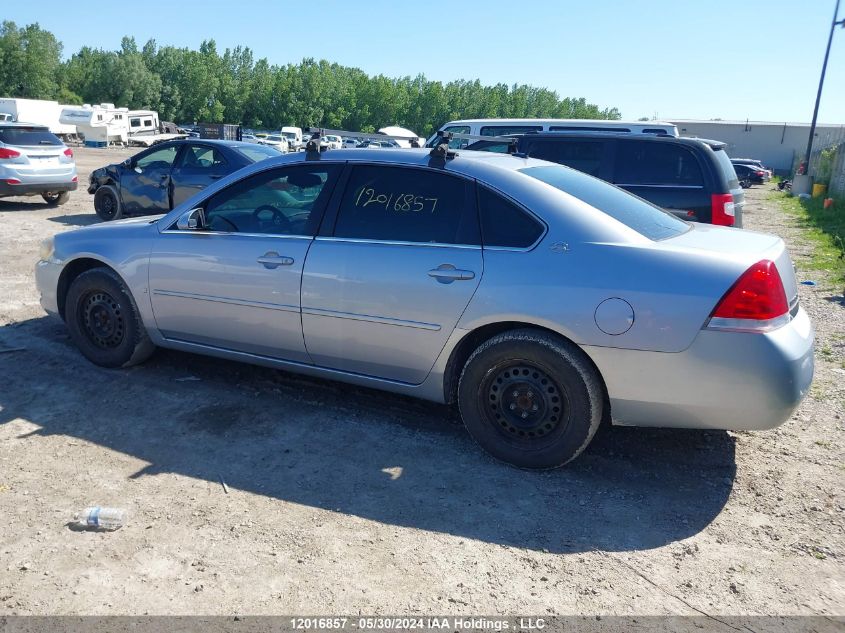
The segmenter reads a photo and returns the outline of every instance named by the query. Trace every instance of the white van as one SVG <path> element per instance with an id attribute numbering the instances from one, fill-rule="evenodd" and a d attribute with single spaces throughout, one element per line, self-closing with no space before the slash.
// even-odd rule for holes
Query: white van
<path id="1" fill-rule="evenodd" d="M 440 127 L 440 131 L 481 136 L 496 136 L 544 131 L 602 131 L 637 134 L 664 134 L 679 137 L 676 125 L 666 122 L 658 121 L 639 121 L 635 122 L 612 120 L 586 119 L 473 119 L 451 121 Z M 465 147 L 472 142 L 465 139 L 454 139 L 449 146 L 457 149 Z M 436 142 L 436 134 L 427 140 L 426 147 L 432 147 Z"/>
<path id="2" fill-rule="evenodd" d="M 281 127 L 280 134 L 286 138 L 288 143 L 289 151 L 295 151 L 304 148 L 303 137 L 303 133 L 301 127 L 289 126 Z"/>

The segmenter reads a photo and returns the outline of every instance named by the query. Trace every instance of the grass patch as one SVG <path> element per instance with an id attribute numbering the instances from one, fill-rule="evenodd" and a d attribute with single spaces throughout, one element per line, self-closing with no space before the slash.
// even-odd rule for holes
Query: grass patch
<path id="1" fill-rule="evenodd" d="M 805 236 L 814 246 L 812 259 L 808 262 L 808 267 L 815 270 L 822 270 L 830 272 L 834 283 L 845 282 L 845 200 L 836 200 L 830 209 L 823 209 L 823 198 L 802 199 L 780 192 L 773 192 L 772 196 L 781 206 L 785 212 L 796 218 L 801 226 L 806 229 Z"/>

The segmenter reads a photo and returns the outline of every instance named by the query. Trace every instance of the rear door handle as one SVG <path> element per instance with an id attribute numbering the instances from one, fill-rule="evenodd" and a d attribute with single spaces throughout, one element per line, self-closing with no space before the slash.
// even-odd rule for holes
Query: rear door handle
<path id="1" fill-rule="evenodd" d="M 474 279 L 475 275 L 474 271 L 458 269 L 450 264 L 442 264 L 437 268 L 428 271 L 428 275 L 441 283 L 451 283 L 458 280 L 469 280 Z"/>
<path id="2" fill-rule="evenodd" d="M 256 261 L 268 269 L 274 269 L 280 266 L 289 266 L 294 263 L 294 259 L 286 256 L 280 256 L 277 252 L 271 251 L 256 259 Z"/>

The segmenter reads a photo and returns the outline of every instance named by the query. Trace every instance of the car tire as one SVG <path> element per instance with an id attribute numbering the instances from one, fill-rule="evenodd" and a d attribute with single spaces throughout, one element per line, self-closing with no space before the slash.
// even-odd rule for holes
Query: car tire
<path id="1" fill-rule="evenodd" d="M 604 405 L 604 389 L 598 372 L 580 349 L 560 337 L 539 330 L 521 329 L 506 332 L 493 337 L 478 347 L 465 364 L 458 384 L 458 406 L 466 428 L 475 441 L 495 458 L 517 467 L 529 469 L 549 469 L 561 466 L 577 457 L 589 444 L 602 420 Z"/>
<path id="2" fill-rule="evenodd" d="M 62 192 L 46 192 L 41 194 L 43 199 L 48 205 L 53 206 L 59 206 L 64 204 L 68 202 L 70 194 L 67 190 Z"/>
<path id="3" fill-rule="evenodd" d="M 119 219 L 122 215 L 123 211 L 119 196 L 115 187 L 111 185 L 103 185 L 97 189 L 94 195 L 94 206 L 96 214 L 104 221 L 110 221 Z"/>
<path id="4" fill-rule="evenodd" d="M 111 368 L 127 367 L 143 362 L 154 352 L 155 346 L 149 338 L 140 317 L 135 303 L 123 280 L 110 268 L 95 268 L 84 272 L 74 279 L 68 291 L 65 306 L 65 320 L 72 339 L 86 358 L 96 365 Z"/>

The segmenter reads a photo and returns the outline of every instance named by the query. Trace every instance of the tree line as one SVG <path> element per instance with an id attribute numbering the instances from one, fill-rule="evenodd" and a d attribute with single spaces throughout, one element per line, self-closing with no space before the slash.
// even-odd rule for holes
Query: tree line
<path id="1" fill-rule="evenodd" d="M 256 60 L 249 47 L 238 46 L 219 54 L 214 39 L 203 41 L 198 50 L 160 45 L 152 39 L 139 48 L 134 38 L 124 37 L 118 52 L 85 46 L 63 61 L 61 41 L 35 23 L 20 28 L 12 21 L 4 21 L 0 27 L 0 96 L 56 100 L 68 104 L 113 102 L 117 106 L 158 111 L 162 119 L 180 123 L 205 122 L 239 123 L 247 127 L 277 129 L 283 125 L 317 126 L 366 131 L 396 124 L 426 135 L 448 120 L 467 118 L 620 118 L 617 108 L 602 109 L 582 98 L 560 97 L 556 91 L 528 85 L 483 85 L 479 80 L 433 81 L 421 74 L 397 78 L 368 74 L 359 69 L 308 57 L 297 64 L 273 65 L 265 58 Z"/>

